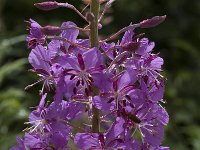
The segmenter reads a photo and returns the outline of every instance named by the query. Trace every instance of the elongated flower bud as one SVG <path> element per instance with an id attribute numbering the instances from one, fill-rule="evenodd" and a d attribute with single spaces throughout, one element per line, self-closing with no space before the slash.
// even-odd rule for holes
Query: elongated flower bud
<path id="1" fill-rule="evenodd" d="M 49 26 L 42 27 L 41 30 L 43 33 L 43 34 L 48 35 L 54 35 L 59 32 L 61 31 L 60 27 L 48 25 Z"/>
<path id="2" fill-rule="evenodd" d="M 56 9 L 59 7 L 58 2 L 54 1 L 55 2 L 51 1 L 47 1 L 47 2 L 38 3 L 34 4 L 37 8 L 42 10 L 47 11 L 51 10 Z"/>
<path id="3" fill-rule="evenodd" d="M 160 24 L 165 20 L 166 16 L 166 15 L 162 16 L 156 16 L 150 19 L 144 20 L 141 22 L 140 23 L 140 27 L 143 28 L 149 28 L 154 27 Z"/>

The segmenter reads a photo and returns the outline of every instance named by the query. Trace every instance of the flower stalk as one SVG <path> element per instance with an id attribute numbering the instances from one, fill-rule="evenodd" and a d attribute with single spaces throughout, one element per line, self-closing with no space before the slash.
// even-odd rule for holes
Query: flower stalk
<path id="1" fill-rule="evenodd" d="M 72 143 L 80 149 L 97 149 L 101 150 L 114 149 L 122 149 L 120 150 L 135 149 L 139 150 L 144 149 L 170 150 L 169 148 L 160 146 L 164 136 L 164 127 L 169 123 L 169 115 L 161 105 L 163 101 L 164 89 L 164 77 L 161 75 L 163 60 L 158 54 L 153 52 L 156 43 L 142 37 L 144 33 L 135 35 L 135 28 L 148 28 L 156 26 L 163 22 L 167 16 L 157 16 L 147 19 L 135 24 L 131 24 L 127 27 L 123 28 L 109 37 L 103 40 L 99 40 L 98 32 L 102 27 L 100 21 L 115 0 L 86 0 L 91 9 L 84 15 L 80 12 L 71 4 L 52 1 L 34 4 L 37 8 L 48 11 L 63 7 L 74 10 L 80 16 L 88 23 L 85 28 L 78 27 L 76 24 L 70 21 L 64 22 L 59 26 L 48 25 L 43 27 L 35 21 L 31 19 L 27 22 L 30 33 L 27 37 L 28 46 L 31 50 L 28 59 L 32 67 L 31 71 L 37 74 L 39 78 L 36 82 L 26 87 L 26 90 L 41 82 L 43 84 L 40 91 L 40 100 L 39 105 L 30 113 L 28 125 L 32 126 L 27 128 L 23 139 L 19 138 L 17 140 L 18 144 L 10 150 L 41 149 L 55 149 L 63 150 L 72 148 Z M 80 32 L 86 33 L 87 37 L 83 39 L 78 37 Z M 104 2 L 106 2 L 103 12 L 100 14 L 100 5 Z M 47 95 L 50 92 L 55 94 L 49 101 Z M 124 33 L 123 37 L 120 39 L 117 38 Z M 139 132 L 136 136 L 135 132 Z"/>
<path id="2" fill-rule="evenodd" d="M 94 19 L 90 22 L 90 41 L 91 47 L 95 47 L 97 48 L 99 47 L 98 30 L 98 22 L 100 6 L 99 0 L 92 0 L 91 4 L 90 5 L 90 13 L 94 15 Z M 92 107 L 92 132 L 98 133 L 100 129 L 100 119 L 99 110 L 97 109 L 93 106 Z"/>

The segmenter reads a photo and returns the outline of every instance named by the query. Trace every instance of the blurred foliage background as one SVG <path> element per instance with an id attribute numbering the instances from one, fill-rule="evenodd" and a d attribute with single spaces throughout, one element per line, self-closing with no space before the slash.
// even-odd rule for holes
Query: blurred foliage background
<path id="1" fill-rule="evenodd" d="M 165 99 L 167 102 L 165 106 L 170 115 L 170 123 L 166 130 L 166 136 L 164 144 L 170 146 L 172 150 L 200 150 L 200 78 L 200 0 L 123 0 L 116 0 L 105 21 L 104 20 L 105 27 L 99 32 L 104 36 L 112 33 L 127 25 L 131 22 L 136 23 L 144 19 L 157 15 L 167 15 L 167 20 L 158 27 L 144 30 L 136 30 L 136 33 L 145 32 L 147 37 L 156 42 L 156 47 L 155 51 L 160 51 L 161 56 L 165 59 L 164 73 L 167 78 Z M 52 11 L 47 13 L 37 9 L 32 5 L 43 0 L 0 0 L 0 150 L 6 150 L 15 144 L 15 140 L 16 136 L 21 135 L 22 131 L 25 127 L 24 123 L 27 119 L 31 106 L 35 106 L 39 103 L 38 92 L 40 84 L 28 91 L 24 91 L 24 87 L 36 80 L 36 76 L 26 71 L 31 67 L 27 61 L 29 51 L 24 40 L 27 33 L 24 21 L 32 18 L 37 21 L 42 25 L 52 24 L 59 25 L 64 21 L 72 20 L 80 26 L 84 26 L 84 21 L 71 10 L 61 9 Z M 60 2 L 68 2 L 73 4 L 81 10 L 84 6 L 81 0 L 57 0 Z"/>

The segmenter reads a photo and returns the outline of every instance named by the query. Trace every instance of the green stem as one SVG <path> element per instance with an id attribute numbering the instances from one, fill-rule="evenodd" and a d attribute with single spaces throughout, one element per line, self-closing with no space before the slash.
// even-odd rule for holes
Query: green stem
<path id="1" fill-rule="evenodd" d="M 100 5 L 99 0 L 92 0 L 91 6 L 90 9 L 91 13 L 94 15 L 94 19 L 90 24 L 90 28 L 91 32 L 90 33 L 90 37 L 91 47 L 97 47 L 98 49 L 99 45 L 98 32 L 98 21 L 99 15 Z"/>
<path id="2" fill-rule="evenodd" d="M 97 48 L 99 47 L 98 30 L 98 22 L 100 6 L 99 0 L 92 0 L 92 2 L 90 8 L 91 13 L 94 15 L 94 19 L 90 24 L 90 37 L 91 47 L 97 47 Z M 92 132 L 97 133 L 100 131 L 100 116 L 98 108 L 97 110 L 93 105 L 92 108 L 92 115 L 93 113 L 92 120 Z"/>

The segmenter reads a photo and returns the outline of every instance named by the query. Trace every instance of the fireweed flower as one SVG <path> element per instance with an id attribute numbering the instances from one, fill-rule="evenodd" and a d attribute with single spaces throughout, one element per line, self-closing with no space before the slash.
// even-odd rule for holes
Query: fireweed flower
<path id="1" fill-rule="evenodd" d="M 42 33 L 41 28 L 42 28 L 38 23 L 31 19 L 27 22 L 28 24 L 28 28 L 30 31 L 30 35 L 26 37 L 28 38 L 26 39 L 28 43 L 28 47 L 30 48 L 34 48 L 36 45 L 40 44 L 44 44 L 45 40 L 45 35 Z"/>
<path id="2" fill-rule="evenodd" d="M 136 77 L 135 72 L 131 70 L 128 70 L 125 72 L 118 78 L 111 83 L 112 85 L 110 89 L 101 93 L 100 96 L 96 96 L 93 98 L 93 102 L 96 107 L 104 112 L 105 112 L 108 110 L 112 111 L 114 110 L 118 111 L 120 106 L 121 107 L 125 106 L 129 103 L 130 103 L 131 98 L 129 94 L 133 90 L 136 88 L 135 86 Z"/>
<path id="3" fill-rule="evenodd" d="M 142 142 L 152 146 L 154 147 L 159 146 L 163 138 L 163 128 L 168 122 L 168 116 L 166 112 L 161 106 L 149 103 L 145 103 L 147 104 L 136 106 L 138 107 L 133 108 L 129 107 L 129 106 L 119 111 L 118 115 L 121 116 L 121 119 L 125 120 L 126 123 L 125 123 L 124 127 L 126 127 L 125 131 L 126 136 L 134 136 L 134 135 L 137 131 L 140 132 Z"/>
<path id="4" fill-rule="evenodd" d="M 76 147 L 82 150 L 113 150 L 117 149 L 124 150 L 169 150 L 169 148 L 161 146 L 164 135 L 164 127 L 168 124 L 169 120 L 168 114 L 162 105 L 164 101 L 164 78 L 161 73 L 164 62 L 159 53 L 155 54 L 153 51 L 155 43 L 144 37 L 144 33 L 136 35 L 134 31 L 138 28 L 148 28 L 156 26 L 165 20 L 166 16 L 157 16 L 140 22 L 136 24 L 132 24 L 120 30 L 104 40 L 99 40 L 97 31 L 104 15 L 114 0 L 104 1 L 105 7 L 99 19 L 96 13 L 92 10 L 88 13 L 86 17 L 72 5 L 68 3 L 46 2 L 35 4 L 39 9 L 48 10 L 56 9 L 60 7 L 68 8 L 75 11 L 79 15 L 89 24 L 84 28 L 80 28 L 74 23 L 70 21 L 63 22 L 61 26 L 53 26 L 49 25 L 42 27 L 35 21 L 31 19 L 27 22 L 30 33 L 27 38 L 28 46 L 31 50 L 28 59 L 32 67 L 30 70 L 40 76 L 37 81 L 26 88 L 28 89 L 38 83 L 42 83 L 42 87 L 40 93 L 40 104 L 30 113 L 28 122 L 24 123 L 28 126 L 25 130 L 25 134 L 23 138 L 17 138 L 17 145 L 10 150 L 24 150 L 28 149 L 53 150 L 61 150 L 74 149 L 71 147 Z M 123 37 L 116 42 L 115 39 L 124 32 Z M 79 34 L 89 36 L 88 38 L 80 38 Z M 49 92 L 53 93 L 53 97 L 49 101 L 49 96 Z M 89 5 L 99 5 L 94 3 L 89 3 Z"/>
<path id="5" fill-rule="evenodd" d="M 87 96 L 91 95 L 92 86 L 102 86 L 100 85 L 102 84 L 97 81 L 96 83 L 96 79 L 102 77 L 100 76 L 104 76 L 103 71 L 105 67 L 104 67 L 101 54 L 98 49 L 94 48 L 82 53 L 78 53 L 76 56 L 70 55 L 66 55 L 62 57 L 58 61 L 63 68 L 64 68 L 66 75 L 66 79 L 65 79 L 67 84 L 71 85 L 71 87 L 69 88 L 73 89 L 73 93 L 71 93 L 72 95 L 75 94 L 83 94 Z"/>
<path id="6" fill-rule="evenodd" d="M 40 82 L 43 82 L 43 86 L 41 92 L 42 94 L 45 88 L 46 89 L 47 89 L 49 92 L 52 87 L 62 70 L 61 66 L 58 66 L 60 65 L 56 63 L 52 63 L 51 55 L 50 51 L 49 51 L 44 47 L 42 45 L 38 45 L 33 49 L 29 55 L 28 59 L 30 64 L 31 64 L 33 68 L 31 71 L 36 72 L 40 78 L 39 80 L 31 85 L 27 86 L 27 89 Z"/>
<path id="7" fill-rule="evenodd" d="M 52 103 L 48 106 L 46 106 L 45 99 L 47 94 L 46 94 L 42 96 L 40 103 L 36 110 L 32 111 L 29 117 L 29 122 L 25 123 L 28 124 L 28 123 L 32 126 L 29 128 L 25 129 L 25 131 L 29 131 L 25 134 L 24 143 L 25 145 L 30 148 L 47 149 L 56 148 L 54 149 L 66 148 L 70 135 L 71 137 L 71 132 L 72 128 L 69 124 L 70 120 L 74 119 L 82 112 L 83 108 L 83 106 L 78 103 L 62 101 L 59 103 L 54 102 Z"/>
<path id="8" fill-rule="evenodd" d="M 116 121 L 112 124 L 110 128 L 107 132 L 103 134 L 93 133 L 77 133 L 75 137 L 75 144 L 81 149 L 85 149 L 83 150 L 90 149 L 98 150 L 105 149 L 118 149 L 122 148 L 121 143 L 124 141 L 118 137 L 123 131 L 123 127 L 124 121 L 119 119 L 120 118 L 116 118 Z"/>

